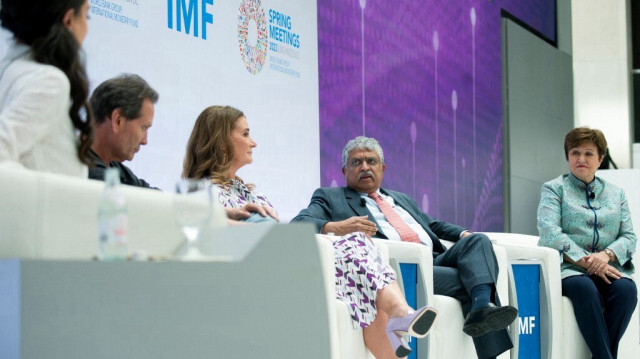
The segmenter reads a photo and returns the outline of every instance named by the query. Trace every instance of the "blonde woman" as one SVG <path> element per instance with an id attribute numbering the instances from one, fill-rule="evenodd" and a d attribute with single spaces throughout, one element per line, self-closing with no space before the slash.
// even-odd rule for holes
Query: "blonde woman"
<path id="1" fill-rule="evenodd" d="M 425 337 L 437 317 L 437 310 L 428 306 L 414 311 L 407 303 L 396 282 L 396 274 L 383 259 L 371 240 L 359 231 L 337 238 L 333 243 L 336 271 L 336 296 L 345 303 L 350 312 L 354 326 L 363 328 L 366 343 L 376 358 L 392 358 L 405 357 L 411 350 L 401 337 L 406 334 L 416 337 Z M 247 120 L 242 112 L 232 107 L 213 106 L 204 110 L 197 119 L 187 146 L 183 170 L 183 178 L 208 178 L 219 191 L 220 202 L 227 208 L 232 209 L 230 216 L 238 220 L 256 218 L 278 220 L 276 211 L 265 196 L 257 192 L 254 185 L 247 184 L 235 174 L 240 168 L 253 162 L 252 154 L 257 145 L 251 137 Z M 370 325 L 380 313 L 390 318 L 385 328 Z"/>

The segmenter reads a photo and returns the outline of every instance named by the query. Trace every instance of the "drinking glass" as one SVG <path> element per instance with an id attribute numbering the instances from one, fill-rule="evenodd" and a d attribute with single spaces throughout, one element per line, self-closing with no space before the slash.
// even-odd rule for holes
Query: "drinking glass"
<path id="1" fill-rule="evenodd" d="M 191 179 L 182 179 L 176 182 L 176 195 L 174 199 L 174 209 L 177 223 L 181 228 L 186 239 L 186 251 L 182 257 L 183 260 L 198 260 L 203 259 L 203 255 L 199 251 L 197 244 L 198 237 L 203 228 L 207 225 L 211 218 L 213 205 L 213 197 L 210 183 L 208 181 Z"/>

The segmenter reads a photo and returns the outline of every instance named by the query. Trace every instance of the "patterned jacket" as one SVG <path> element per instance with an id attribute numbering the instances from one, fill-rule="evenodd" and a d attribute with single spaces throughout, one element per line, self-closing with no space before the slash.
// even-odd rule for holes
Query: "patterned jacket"
<path id="1" fill-rule="evenodd" d="M 597 177 L 588 185 L 571 174 L 566 174 L 544 184 L 541 191 L 541 198 L 537 215 L 537 226 L 540 234 L 539 245 L 553 248 L 566 255 L 574 261 L 580 260 L 583 256 L 609 248 L 616 254 L 617 263 L 609 263 L 628 277 L 635 271 L 631 260 L 636 248 L 637 237 L 634 233 L 627 201 L 622 189 Z M 562 278 L 585 273 L 585 269 L 563 261 L 562 266 Z"/>

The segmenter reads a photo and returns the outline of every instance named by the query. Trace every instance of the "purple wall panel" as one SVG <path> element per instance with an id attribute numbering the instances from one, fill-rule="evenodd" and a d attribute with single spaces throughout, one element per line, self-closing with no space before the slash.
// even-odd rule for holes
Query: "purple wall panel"
<path id="1" fill-rule="evenodd" d="M 422 1 L 318 0 L 321 160 L 322 186 L 345 185 L 341 170 L 341 150 L 348 140 L 362 134 L 379 140 L 385 152 L 386 169 L 383 186 L 411 194 L 420 207 L 431 215 L 478 230 L 499 231 L 503 230 L 502 165 L 502 115 L 500 11 L 502 7 L 550 38 L 555 39 L 555 0 L 456 1 L 440 0 Z"/>

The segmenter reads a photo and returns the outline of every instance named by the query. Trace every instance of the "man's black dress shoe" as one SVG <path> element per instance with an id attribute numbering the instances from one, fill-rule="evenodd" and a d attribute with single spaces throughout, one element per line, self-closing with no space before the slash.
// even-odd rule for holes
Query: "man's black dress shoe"
<path id="1" fill-rule="evenodd" d="M 517 316 L 517 308 L 510 306 L 504 306 L 498 307 L 491 303 L 489 303 L 486 307 L 473 311 L 468 314 L 464 324 L 463 331 L 468 335 L 474 337 L 482 336 L 491 331 L 500 330 L 505 328 L 515 320 Z"/>

